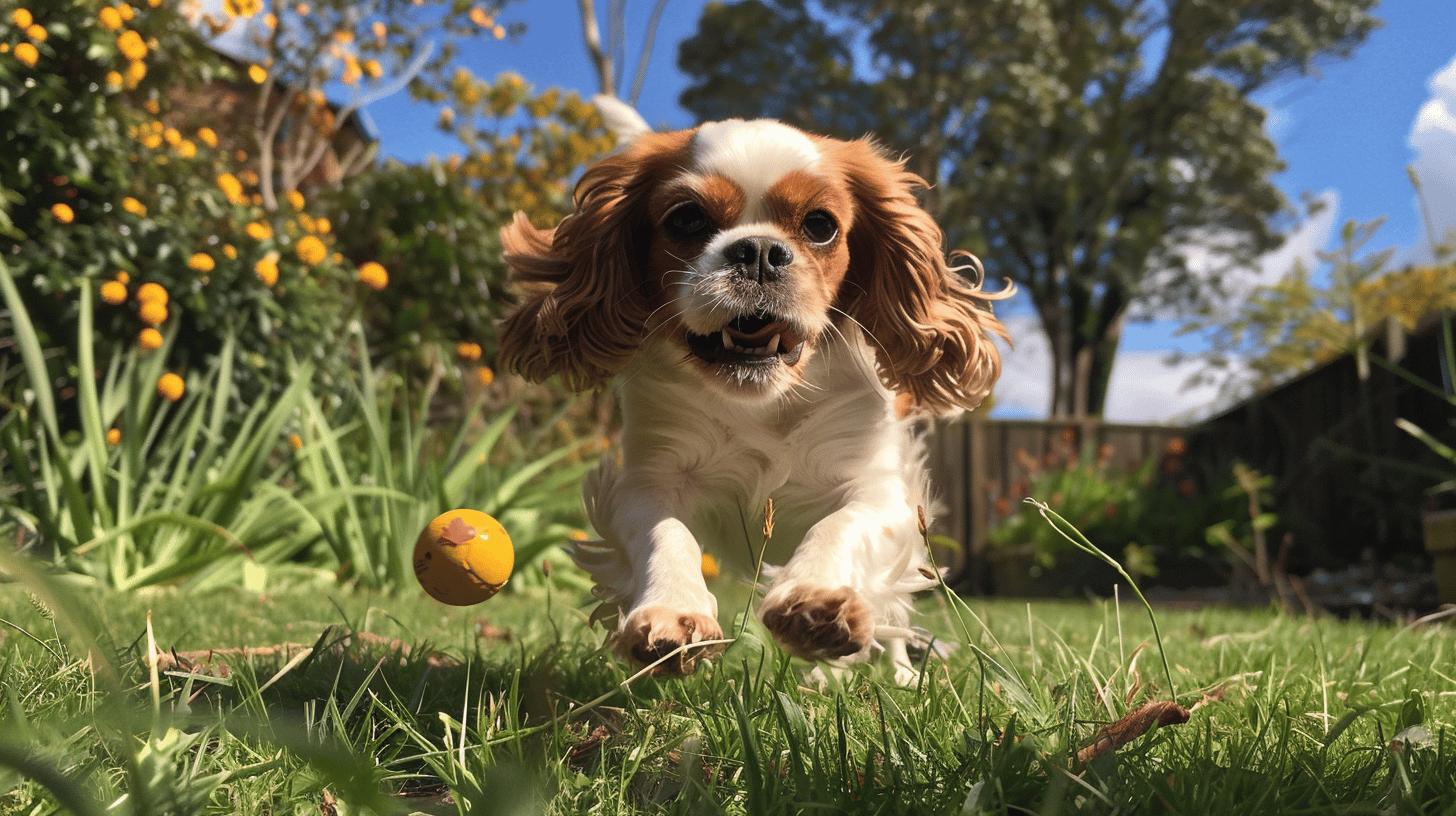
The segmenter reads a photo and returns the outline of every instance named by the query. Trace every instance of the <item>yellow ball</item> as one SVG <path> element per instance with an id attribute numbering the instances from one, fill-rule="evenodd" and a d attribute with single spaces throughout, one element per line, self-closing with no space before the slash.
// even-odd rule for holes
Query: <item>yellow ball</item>
<path id="1" fill-rule="evenodd" d="M 510 538 L 499 522 L 485 513 L 468 509 L 457 509 L 443 513 L 430 522 L 417 541 L 413 555 L 413 566 L 419 583 L 431 597 L 449 605 L 468 606 L 488 600 L 505 585 L 513 569 L 514 553 Z"/>

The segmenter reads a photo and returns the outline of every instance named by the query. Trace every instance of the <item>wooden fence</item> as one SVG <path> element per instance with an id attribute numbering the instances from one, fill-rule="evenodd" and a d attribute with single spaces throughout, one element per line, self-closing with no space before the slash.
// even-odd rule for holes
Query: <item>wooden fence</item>
<path id="1" fill-rule="evenodd" d="M 1063 459 L 1078 452 L 1102 456 L 1111 467 L 1135 468 L 1185 434 L 1185 430 L 1174 426 L 1107 423 L 1095 419 L 1032 420 L 995 420 L 970 417 L 938 425 L 930 438 L 928 451 L 935 495 L 941 508 L 935 531 L 962 543 L 960 561 L 951 567 L 971 587 L 984 586 L 984 555 L 995 501 L 1010 496 L 1025 497 L 1030 460 L 1045 462 L 1048 458 Z"/>

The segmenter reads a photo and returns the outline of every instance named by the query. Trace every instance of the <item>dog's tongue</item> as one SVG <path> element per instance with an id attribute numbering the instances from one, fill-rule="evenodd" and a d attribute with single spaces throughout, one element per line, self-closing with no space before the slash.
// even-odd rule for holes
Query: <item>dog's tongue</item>
<path id="1" fill-rule="evenodd" d="M 780 334 L 786 331 L 786 325 L 781 322 L 770 322 L 750 332 L 732 325 L 728 327 L 730 334 L 742 345 L 753 347 L 761 345 L 768 340 L 775 334 Z"/>

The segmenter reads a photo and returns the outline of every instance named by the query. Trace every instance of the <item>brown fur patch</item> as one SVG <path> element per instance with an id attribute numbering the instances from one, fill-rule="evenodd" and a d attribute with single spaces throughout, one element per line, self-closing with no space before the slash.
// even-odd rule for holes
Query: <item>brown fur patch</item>
<path id="1" fill-rule="evenodd" d="M 833 588 L 801 587 L 760 610 L 760 618 L 783 647 L 793 655 L 812 660 L 821 660 L 849 656 L 864 650 L 872 641 L 874 626 L 869 605 L 850 587 Z"/>

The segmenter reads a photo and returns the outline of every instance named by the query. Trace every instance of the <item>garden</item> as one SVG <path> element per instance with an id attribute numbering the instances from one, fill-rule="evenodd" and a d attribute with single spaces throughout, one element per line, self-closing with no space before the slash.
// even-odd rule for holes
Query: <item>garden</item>
<path id="1" fill-rule="evenodd" d="M 1456 490 L 1456 266 L 1449 245 L 1427 234 L 1428 257 L 1406 264 L 1364 247 L 1380 224 L 1353 222 L 1308 271 L 1258 289 L 1232 317 L 1187 305 L 1188 331 L 1214 332 L 1208 376 L 1224 376 L 1231 358 L 1254 400 L 1200 423 L 1118 427 L 1100 416 L 1109 386 L 1108 335 L 1065 339 L 1092 362 L 1052 397 L 1052 419 L 1015 424 L 984 416 L 934 426 L 934 469 L 943 488 L 940 524 L 921 532 L 936 565 L 947 567 L 915 608 L 928 640 L 911 679 L 870 662 L 847 672 L 815 668 L 784 653 L 755 615 L 762 562 L 743 570 L 705 553 L 701 572 L 717 596 L 726 649 L 686 678 L 621 661 L 573 545 L 595 539 L 580 498 L 582 480 L 622 454 L 612 391 L 577 393 L 495 369 L 500 321 L 513 304 L 498 231 L 524 211 L 538 225 L 571 212 L 574 180 L 617 146 L 592 93 L 640 94 L 663 4 L 645 20 L 606 3 L 586 46 L 600 88 L 533 82 L 505 50 L 537 24 L 520 5 L 415 0 L 0 0 L 0 813 L 1456 813 L 1456 588 L 1436 579 L 1431 557 Z M 946 77 L 981 77 L 973 65 L 927 67 L 873 84 L 829 64 L 850 58 L 853 26 L 872 32 L 862 46 L 900 60 L 932 23 L 889 2 L 756 2 L 706 5 L 679 51 L 684 106 L 697 116 L 770 115 L 920 145 L 917 130 L 962 114 L 938 109 Z M 1168 120 L 1169 140 L 1139 147 L 1196 152 L 1167 160 L 1156 191 L 1136 194 L 1201 222 L 1151 224 L 1143 198 L 1097 225 L 1057 228 L 1049 236 L 1136 230 L 1105 257 L 1150 256 L 1149 236 L 1199 227 L 1242 232 L 1249 253 L 1277 244 L 1271 225 L 1284 204 L 1268 180 L 1273 144 L 1232 155 L 1210 133 Z M 1318 54 L 1346 57 L 1373 28 L 1372 1 L 1244 3 L 1178 25 L 1209 27 L 1208 68 L 1188 76 L 1229 93 L 1208 97 L 1220 119 L 1264 132 L 1239 93 Z M 426 526 L 457 507 L 498 519 L 512 542 L 510 580 L 489 601 L 450 607 L 425 594 L 411 560 Z M 957 163 L 926 205 L 989 261 L 1001 226 L 955 191 L 982 184 L 1015 207 L 1019 176 L 950 150 L 917 172 Z M 1008 144 L 1010 122 L 1046 124 L 1045 72 L 1029 84 L 987 92 L 983 133 Z M 369 111 L 406 103 L 448 153 L 402 158 L 378 134 Z M 1355 393 L 1358 419 L 1288 421 L 1291 387 Z M 717 38 L 778 31 L 785 50 L 706 66 Z M 946 31 L 1008 24 L 994 9 L 931 2 Z M 1106 4 L 1131 16 L 1082 21 L 1117 58 L 1112 31 L 1144 31 L 1140 2 Z M 1266 424 L 1324 434 L 1292 451 L 1248 441 Z M 744 508 L 747 552 L 761 552 L 773 536 L 772 508 Z M 804 110 L 803 76 L 826 76 L 830 113 Z M 1156 104 L 1189 88 L 1154 89 L 1138 115 L 1163 122 Z M 1068 211 L 1098 179 L 1062 177 Z M 1321 485 L 1360 494 L 1349 522 Z M 636 73 L 628 71 L 627 31 L 646 25 Z M 1048 297 L 1035 269 L 1010 274 L 1037 299 Z M 1200 185 L 1177 186 L 1178 161 L 1198 166 Z M 886 110 L 931 111 L 925 122 L 896 124 Z M 1098 298 L 1125 269 L 1086 285 Z M 1006 30 L 1037 37 L 1042 17 Z"/>

